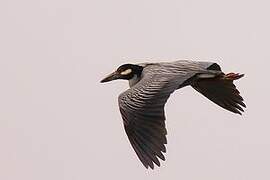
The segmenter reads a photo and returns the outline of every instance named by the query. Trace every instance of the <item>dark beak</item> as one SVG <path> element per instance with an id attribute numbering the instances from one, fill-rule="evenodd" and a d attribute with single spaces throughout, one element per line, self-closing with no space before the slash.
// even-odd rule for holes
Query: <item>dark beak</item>
<path id="1" fill-rule="evenodd" d="M 118 79 L 120 78 L 120 74 L 118 72 L 114 72 L 110 74 L 100 81 L 102 83 L 107 82 Z"/>

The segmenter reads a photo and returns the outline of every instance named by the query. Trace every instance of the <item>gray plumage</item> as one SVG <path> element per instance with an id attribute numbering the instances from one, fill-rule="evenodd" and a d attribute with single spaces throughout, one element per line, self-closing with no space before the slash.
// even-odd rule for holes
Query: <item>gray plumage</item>
<path id="1" fill-rule="evenodd" d="M 119 67 L 117 71 L 113 74 L 123 74 L 114 79 L 125 79 L 129 80 L 130 88 L 119 95 L 118 101 L 120 110 L 124 123 L 124 127 L 130 142 L 138 157 L 146 168 L 150 167 L 153 169 L 155 164 L 161 166 L 158 158 L 165 160 L 163 153 L 167 152 L 165 145 L 167 143 L 166 134 L 164 106 L 171 93 L 180 88 L 189 85 L 220 106 L 232 112 L 241 114 L 240 111 L 243 111 L 242 107 L 245 107 L 243 100 L 233 83 L 233 81 L 242 77 L 244 75 L 234 74 L 235 73 L 224 74 L 216 63 L 209 62 L 181 61 L 156 63 L 146 63 L 135 65 L 127 65 Z M 102 82 L 110 81 L 111 75 L 105 78 Z M 130 68 L 132 72 L 127 71 Z"/>

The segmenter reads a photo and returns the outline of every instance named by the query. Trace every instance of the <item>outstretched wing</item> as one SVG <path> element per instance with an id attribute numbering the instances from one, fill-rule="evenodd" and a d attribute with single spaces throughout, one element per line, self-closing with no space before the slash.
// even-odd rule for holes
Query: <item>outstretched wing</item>
<path id="1" fill-rule="evenodd" d="M 244 75 L 237 74 L 233 73 L 228 73 L 230 74 L 220 74 L 220 75 L 213 78 L 199 78 L 195 81 L 193 82 L 192 87 L 196 90 L 215 103 L 225 109 L 230 111 L 234 113 L 237 113 L 241 115 L 241 112 L 244 112 L 243 108 L 247 107 L 246 106 L 242 97 L 233 82 L 233 81 L 243 77 Z"/>
<path id="2" fill-rule="evenodd" d="M 144 68 L 141 80 L 134 86 L 120 95 L 118 100 L 121 114 L 124 122 L 124 127 L 129 140 L 138 157 L 146 168 L 150 166 L 153 170 L 154 164 L 161 166 L 158 158 L 165 160 L 163 153 L 167 151 L 165 145 L 167 143 L 166 136 L 167 133 L 165 125 L 165 121 L 164 106 L 171 93 L 189 78 L 195 74 L 194 72 L 188 72 L 178 69 L 173 66 L 164 68 L 160 67 L 154 67 L 157 65 L 152 65 Z"/>

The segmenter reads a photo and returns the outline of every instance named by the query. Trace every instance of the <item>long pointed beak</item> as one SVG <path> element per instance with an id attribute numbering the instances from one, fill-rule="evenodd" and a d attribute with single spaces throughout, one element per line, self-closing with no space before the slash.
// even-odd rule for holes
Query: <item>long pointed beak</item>
<path id="1" fill-rule="evenodd" d="M 114 80 L 119 79 L 120 76 L 118 72 L 114 72 L 110 74 L 100 81 L 102 83 L 108 82 Z"/>

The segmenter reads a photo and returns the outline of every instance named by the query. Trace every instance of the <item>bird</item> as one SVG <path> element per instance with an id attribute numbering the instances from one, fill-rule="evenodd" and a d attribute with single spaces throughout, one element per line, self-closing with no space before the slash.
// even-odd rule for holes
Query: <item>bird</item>
<path id="1" fill-rule="evenodd" d="M 165 161 L 165 157 L 167 140 L 166 136 L 167 132 L 165 124 L 165 112 L 164 107 L 168 99 L 173 92 L 186 86 L 190 86 L 210 100 L 221 107 L 233 113 L 242 114 L 246 106 L 242 97 L 232 81 L 242 78 L 245 74 L 233 73 L 229 73 L 225 74 L 221 69 L 220 65 L 214 62 L 186 60 L 179 60 L 171 62 L 143 63 L 133 64 L 123 64 L 114 71 L 99 82 L 103 83 L 118 79 L 129 80 L 129 88 L 118 96 L 118 103 L 124 126 L 125 131 L 132 147 L 145 168 L 149 168 L 154 169 L 154 166 L 160 166 L 160 160 Z"/>

